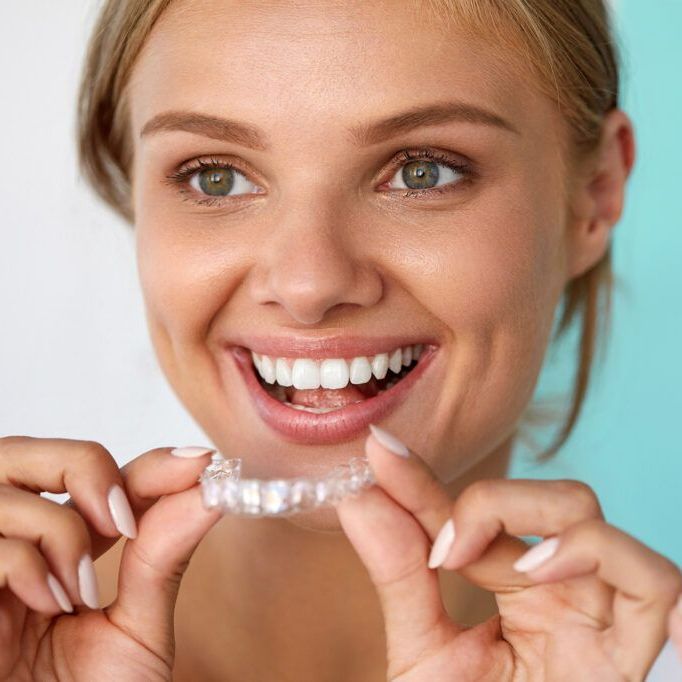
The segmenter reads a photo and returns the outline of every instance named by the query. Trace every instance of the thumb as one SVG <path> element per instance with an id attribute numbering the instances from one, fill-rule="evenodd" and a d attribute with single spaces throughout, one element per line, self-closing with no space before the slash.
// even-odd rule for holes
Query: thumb
<path id="1" fill-rule="evenodd" d="M 151 505 L 138 521 L 138 533 L 134 540 L 126 541 L 120 562 L 117 599 L 105 610 L 110 621 L 126 632 L 132 634 L 149 649 L 165 660 L 172 658 L 174 647 L 174 609 L 181 581 L 191 557 L 201 540 L 222 515 L 219 510 L 206 510 L 202 503 L 200 487 L 196 482 L 199 474 L 208 461 L 207 456 L 192 460 L 179 460 L 166 452 L 156 451 L 153 461 L 137 462 L 125 475 L 126 487 L 133 500 L 161 497 Z M 160 492 L 166 487 L 167 495 Z"/>
<path id="2" fill-rule="evenodd" d="M 448 616 L 442 601 L 437 573 L 427 568 L 427 557 L 430 542 L 416 519 L 378 486 L 373 486 L 357 495 L 344 498 L 337 506 L 337 513 L 343 529 L 367 569 L 381 602 L 385 626 L 389 673 L 391 679 L 424 657 L 425 652 L 435 651 L 461 630 Z"/>
<path id="3" fill-rule="evenodd" d="M 365 442 L 366 455 L 378 485 L 418 523 L 434 546 L 441 532 L 445 532 L 445 523 L 452 518 L 454 504 L 443 484 L 422 457 L 402 443 L 393 435 L 373 425 L 372 432 Z M 496 592 L 500 589 L 513 590 L 535 584 L 528 576 L 513 569 L 513 562 L 529 548 L 520 538 L 501 532 L 495 538 L 490 540 L 482 554 L 467 564 L 454 569 L 463 577 L 472 583 L 486 590 Z M 442 539 L 448 539 L 445 533 Z"/>

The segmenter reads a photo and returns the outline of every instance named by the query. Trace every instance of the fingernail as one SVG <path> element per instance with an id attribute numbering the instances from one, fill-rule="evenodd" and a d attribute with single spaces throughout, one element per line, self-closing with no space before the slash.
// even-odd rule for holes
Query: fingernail
<path id="1" fill-rule="evenodd" d="M 394 454 L 405 458 L 409 457 L 409 450 L 401 441 L 391 434 L 377 426 L 370 423 L 369 427 L 373 435 L 377 440 L 382 445 Z"/>
<path id="2" fill-rule="evenodd" d="M 184 447 L 175 448 L 171 450 L 171 454 L 177 457 L 186 458 L 195 458 L 210 453 L 215 452 L 215 450 L 213 449 L 201 446 L 188 446 Z"/>
<path id="3" fill-rule="evenodd" d="M 84 603 L 91 609 L 100 609 L 98 584 L 93 562 L 89 554 L 85 554 L 80 561 L 78 567 L 79 593 Z"/>
<path id="4" fill-rule="evenodd" d="M 64 589 L 57 579 L 53 574 L 48 572 L 47 577 L 47 583 L 55 599 L 62 610 L 66 612 L 73 612 L 73 606 L 68 597 Z"/>
<path id="5" fill-rule="evenodd" d="M 429 556 L 428 565 L 429 568 L 436 568 L 444 562 L 455 539 L 455 531 L 453 519 L 449 519 L 443 526 L 439 532 L 435 540 Z"/>
<path id="6" fill-rule="evenodd" d="M 554 537 L 545 540 L 532 547 L 515 562 L 513 567 L 516 571 L 523 572 L 527 572 L 536 569 L 554 555 L 558 547 L 559 542 L 558 538 Z"/>
<path id="7" fill-rule="evenodd" d="M 131 539 L 135 538 L 137 534 L 136 522 L 130 505 L 123 489 L 116 483 L 110 490 L 108 494 L 108 503 L 112 518 L 116 527 L 121 534 Z"/>

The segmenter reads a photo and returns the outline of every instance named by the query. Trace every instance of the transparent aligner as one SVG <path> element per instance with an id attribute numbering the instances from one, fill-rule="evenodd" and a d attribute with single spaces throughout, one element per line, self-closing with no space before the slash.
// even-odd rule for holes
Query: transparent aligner
<path id="1" fill-rule="evenodd" d="M 262 480 L 258 479 L 240 479 L 241 459 L 226 459 L 216 452 L 200 478 L 204 505 L 208 508 L 219 508 L 226 512 L 252 516 L 284 516 L 329 504 L 335 505 L 348 494 L 357 494 L 362 488 L 372 485 L 375 481 L 367 460 L 363 457 L 354 457 L 349 463 L 337 466 L 327 475 L 318 479 L 303 478 Z"/>
<path id="2" fill-rule="evenodd" d="M 209 464 L 204 470 L 198 479 L 201 484 L 203 503 L 206 508 L 224 507 L 232 502 L 228 493 L 233 492 L 239 480 L 241 472 L 241 458 L 226 459 L 219 453 L 214 453 Z M 228 497 L 230 501 L 226 503 L 223 498 Z"/>

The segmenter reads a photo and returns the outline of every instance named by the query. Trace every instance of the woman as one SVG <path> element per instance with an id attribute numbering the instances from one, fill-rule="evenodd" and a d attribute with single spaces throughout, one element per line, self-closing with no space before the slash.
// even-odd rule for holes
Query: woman
<path id="1" fill-rule="evenodd" d="M 682 580 L 674 564 L 605 521 L 594 492 L 581 482 L 505 480 L 514 439 L 538 378 L 558 307 L 565 300 L 565 323 L 582 313 L 583 339 L 576 397 L 563 440 L 576 420 L 587 383 L 601 291 L 608 291 L 611 233 L 619 218 L 634 157 L 633 124 L 618 106 L 618 73 L 602 2 L 583 0 L 279 3 L 175 0 L 120 0 L 105 3 L 87 58 L 80 101 L 80 148 L 83 165 L 98 192 L 134 226 L 140 277 L 151 338 L 170 385 L 219 451 L 242 458 L 249 477 L 317 476 L 365 450 L 378 484 L 341 504 L 286 518 L 250 519 L 203 509 L 196 479 L 211 458 L 209 448 L 156 448 L 120 469 L 101 443 L 15 436 L 0 441 L 2 560 L 2 674 L 10 679 L 239 680 L 642 680 L 664 642 Z M 118 569 L 117 598 L 102 610 L 93 558 L 103 580 Z M 69 492 L 71 504 L 57 506 L 34 493 L 44 490 Z M 517 535 L 546 538 L 531 550 Z M 346 371 L 344 388 L 329 388 Z"/>

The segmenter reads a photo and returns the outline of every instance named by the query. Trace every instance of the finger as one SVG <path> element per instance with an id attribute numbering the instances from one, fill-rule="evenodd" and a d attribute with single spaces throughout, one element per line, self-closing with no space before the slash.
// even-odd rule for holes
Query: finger
<path id="1" fill-rule="evenodd" d="M 529 576 L 537 582 L 548 583 L 593 573 L 616 590 L 613 603 L 613 626 L 604 631 L 605 646 L 626 676 L 639 679 L 647 672 L 660 651 L 667 637 L 667 623 L 669 612 L 682 589 L 682 575 L 675 564 L 626 533 L 600 519 L 590 519 L 570 526 L 559 535 L 549 539 L 534 548 L 525 561 Z"/>
<path id="2" fill-rule="evenodd" d="M 372 433 L 365 442 L 365 451 L 378 485 L 416 518 L 430 540 L 434 542 L 447 521 L 452 517 L 453 501 L 427 464 L 418 454 L 404 446 L 408 452 L 407 457 L 396 454 L 402 443 L 394 444 L 396 437 L 372 426 Z M 527 545 L 519 539 L 502 533 L 490 543 L 486 551 L 480 558 L 457 570 L 460 574 L 477 585 L 491 591 L 514 589 L 532 584 L 528 577 L 511 569 L 513 562 L 528 549 Z M 432 551 L 436 554 L 447 552 L 448 547 L 442 545 L 445 533 Z"/>
<path id="3" fill-rule="evenodd" d="M 55 493 L 68 492 L 76 508 L 96 532 L 108 538 L 114 538 L 109 546 L 123 534 L 131 534 L 129 529 L 117 527 L 116 512 L 125 512 L 126 501 L 121 489 L 122 481 L 116 461 L 106 448 L 97 442 L 60 439 L 36 438 L 25 436 L 0 437 L 0 483 L 5 483 L 38 493 L 44 491 Z M 115 506 L 110 509 L 110 501 Z"/>
<path id="4" fill-rule="evenodd" d="M 456 569 L 471 563 L 479 557 L 493 540 L 501 533 L 517 536 L 532 535 L 544 537 L 557 534 L 570 525 L 589 519 L 603 519 L 603 514 L 596 495 L 589 486 L 578 481 L 566 480 L 487 479 L 474 482 L 465 489 L 454 502 L 451 514 L 457 537 L 442 563 L 443 568 Z M 507 563 L 499 569 L 495 580 L 503 586 L 507 581 L 516 582 L 512 565 Z M 524 553 L 528 547 L 519 547 Z"/>
<path id="5" fill-rule="evenodd" d="M 353 497 L 346 497 L 337 506 L 338 517 L 345 532 L 367 569 L 379 597 L 384 617 L 388 658 L 391 667 L 389 678 L 394 679 L 414 661 L 422 657 L 424 652 L 436 649 L 460 630 L 450 619 L 443 606 L 437 574 L 427 568 L 426 561 L 429 545 L 428 538 L 413 516 L 398 504 L 378 486 L 374 486 Z"/>
<path id="6" fill-rule="evenodd" d="M 112 511 L 125 536 L 133 540 L 137 533 L 137 519 L 157 501 L 161 496 L 184 490 L 196 482 L 199 475 L 209 461 L 209 456 L 216 450 L 203 447 L 187 447 L 183 448 L 159 447 L 143 453 L 126 464 L 118 472 L 121 482 L 121 494 L 110 497 Z M 99 556 L 110 547 L 117 539 L 112 540 L 100 537 L 93 537 L 93 556 Z"/>
<path id="7" fill-rule="evenodd" d="M 48 562 L 50 569 L 65 588 L 72 602 L 83 603 L 94 609 L 99 608 L 98 588 L 92 562 L 90 535 L 86 524 L 77 511 L 31 493 L 0 483 L 0 534 L 7 538 L 16 538 L 32 542 Z"/>
<path id="8" fill-rule="evenodd" d="M 135 514 L 139 516 L 152 506 L 161 496 L 183 491 L 196 484 L 199 476 L 210 461 L 210 457 L 216 450 L 198 447 L 182 448 L 159 447 L 148 451 L 127 463 L 121 470 L 121 474 L 127 494 Z"/>
<path id="9" fill-rule="evenodd" d="M 163 447 L 151 449 L 128 462 L 120 471 L 128 509 L 122 508 L 118 515 L 126 527 L 135 528 L 136 534 L 136 520 L 164 495 L 181 492 L 197 482 L 198 476 L 209 462 L 209 456 L 216 450 L 199 446 L 179 448 Z M 93 543 L 96 556 L 110 547 L 112 543 L 107 539 L 95 539 Z"/>
<path id="10" fill-rule="evenodd" d="M 36 547 L 28 541 L 14 538 L 0 538 L 0 589 L 8 589 L 22 602 L 32 610 L 52 616 L 65 611 L 71 612 L 73 607 L 66 593 L 56 577 L 50 572 L 47 562 Z"/>
<path id="11" fill-rule="evenodd" d="M 173 457 L 168 450 L 159 450 L 128 464 L 123 471 L 126 488 L 136 509 L 147 508 L 139 519 L 138 537 L 126 542 L 121 558 L 117 598 L 106 610 L 110 620 L 135 636 L 159 656 L 168 657 L 173 652 L 173 615 L 180 582 L 192 554 L 203 537 L 222 516 L 219 510 L 206 510 L 203 506 L 197 478 L 210 460 L 210 449 L 204 455 L 191 460 Z"/>

